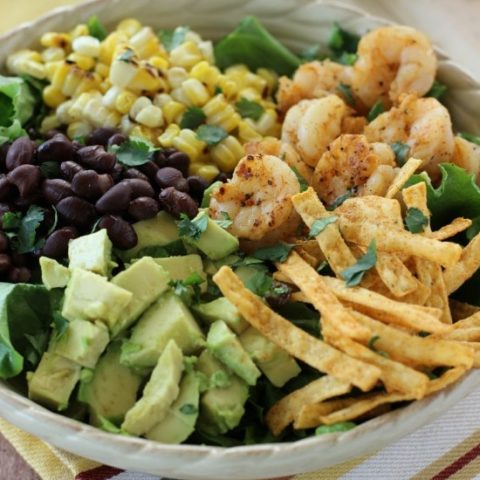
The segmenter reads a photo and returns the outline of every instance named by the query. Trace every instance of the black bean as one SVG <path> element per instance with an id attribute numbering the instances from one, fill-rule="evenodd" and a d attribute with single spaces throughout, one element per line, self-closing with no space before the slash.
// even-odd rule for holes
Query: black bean
<path id="1" fill-rule="evenodd" d="M 2 253 L 8 250 L 9 242 L 8 237 L 2 232 L 0 232 L 0 252 L 2 252 Z"/>
<path id="2" fill-rule="evenodd" d="M 61 162 L 60 169 L 63 176 L 66 180 L 71 181 L 76 174 L 84 170 L 82 166 L 77 163 L 73 161 L 71 161 Z"/>
<path id="3" fill-rule="evenodd" d="M 231 178 L 231 175 L 229 175 L 223 172 L 222 172 L 217 175 L 217 177 L 213 180 L 216 181 L 220 181 L 224 183 L 228 181 L 229 178 Z"/>
<path id="4" fill-rule="evenodd" d="M 165 165 L 176 169 L 180 171 L 185 176 L 187 176 L 190 163 L 190 159 L 188 155 L 182 152 L 176 152 L 171 154 L 167 157 Z"/>
<path id="5" fill-rule="evenodd" d="M 274 281 L 272 286 L 275 288 L 283 287 L 282 293 L 276 295 L 272 294 L 268 294 L 264 297 L 271 307 L 276 308 L 280 307 L 284 305 L 290 301 L 292 291 L 290 287 L 286 284 L 278 281 Z"/>
<path id="6" fill-rule="evenodd" d="M 166 164 L 167 156 L 165 155 L 163 150 L 158 150 L 154 152 L 154 157 L 153 159 L 156 164 L 159 168 L 162 168 L 166 166 Z"/>
<path id="7" fill-rule="evenodd" d="M 149 161 L 140 167 L 140 169 L 150 180 L 154 181 L 156 174 L 159 169 L 159 168 L 153 161 Z"/>
<path id="8" fill-rule="evenodd" d="M 135 168 L 130 168 L 126 170 L 124 175 L 126 179 L 127 178 L 134 179 L 138 179 L 142 180 L 149 181 L 148 177 L 143 173 L 139 170 Z"/>
<path id="9" fill-rule="evenodd" d="M 8 180 L 5 174 L 0 174 L 0 200 L 5 200 L 12 196 L 15 192 L 14 188 Z"/>
<path id="10" fill-rule="evenodd" d="M 178 152 L 178 150 L 174 148 L 166 148 L 162 150 L 163 155 L 167 158 L 171 155 Z"/>
<path id="11" fill-rule="evenodd" d="M 8 150 L 5 161 L 7 170 L 12 170 L 21 165 L 33 163 L 35 150 L 35 145 L 28 136 L 24 136 L 16 139 L 12 144 Z"/>
<path id="12" fill-rule="evenodd" d="M 24 267 L 13 267 L 8 273 L 7 278 L 9 282 L 16 283 L 27 283 L 31 280 L 32 276 L 31 272 L 28 268 Z"/>
<path id="13" fill-rule="evenodd" d="M 157 185 L 161 188 L 173 187 L 177 190 L 185 192 L 189 191 L 188 190 L 188 183 L 185 179 L 180 171 L 174 168 L 170 167 L 165 167 L 158 170 L 155 178 Z"/>
<path id="14" fill-rule="evenodd" d="M 55 205 L 64 198 L 74 195 L 73 194 L 70 183 L 62 179 L 46 179 L 42 184 L 41 190 L 44 197 L 46 201 L 50 204 Z"/>
<path id="15" fill-rule="evenodd" d="M 202 177 L 198 176 L 191 176 L 187 178 L 190 194 L 200 200 L 203 196 L 204 191 L 207 189 L 210 183 Z"/>
<path id="16" fill-rule="evenodd" d="M 47 238 L 42 250 L 42 254 L 46 256 L 51 258 L 62 259 L 67 257 L 68 249 L 68 245 L 69 241 L 77 237 L 79 232 L 73 227 L 64 227 L 54 232 Z"/>
<path id="17" fill-rule="evenodd" d="M 52 129 L 43 134 L 43 138 L 46 140 L 48 140 L 52 138 L 56 135 L 60 134 L 62 135 L 66 135 L 61 130 L 57 129 Z"/>
<path id="18" fill-rule="evenodd" d="M 167 212 L 169 212 L 173 217 L 179 218 L 181 213 L 185 213 L 190 218 L 194 218 L 198 212 L 198 206 L 191 196 L 184 192 L 181 192 L 172 187 L 168 187 L 161 191 L 159 198 L 161 204 Z"/>
<path id="19" fill-rule="evenodd" d="M 108 140 L 108 145 L 109 147 L 115 145 L 120 145 L 123 143 L 127 140 L 127 137 L 124 135 L 120 133 L 115 133 L 115 134 L 111 136 Z"/>
<path id="20" fill-rule="evenodd" d="M 10 183 L 16 186 L 19 191 L 21 197 L 24 198 L 34 193 L 38 190 L 42 179 L 42 174 L 40 169 L 38 166 L 27 164 L 23 164 L 8 173 L 7 178 Z"/>
<path id="21" fill-rule="evenodd" d="M 27 265 L 27 257 L 25 254 L 21 254 L 14 252 L 12 253 L 11 254 L 11 259 L 14 266 L 19 267 L 23 267 Z"/>
<path id="22" fill-rule="evenodd" d="M 109 127 L 100 127 L 93 130 L 86 138 L 86 145 L 101 145 L 106 146 L 110 138 L 114 135 L 118 133 L 117 129 Z"/>
<path id="23" fill-rule="evenodd" d="M 19 196 L 15 197 L 12 202 L 13 205 L 20 210 L 27 210 L 31 205 L 40 203 L 42 199 L 42 195 L 40 189 L 36 189 L 34 192 L 29 195 L 23 197 Z"/>
<path id="24" fill-rule="evenodd" d="M 8 142 L 4 142 L 0 147 L 0 169 L 3 171 L 6 167 L 6 158 L 8 151 L 10 147 L 10 143 Z"/>
<path id="25" fill-rule="evenodd" d="M 138 197 L 130 202 L 128 212 L 131 217 L 136 220 L 141 220 L 151 218 L 155 216 L 158 213 L 159 209 L 158 201 L 152 198 L 148 197 Z"/>
<path id="26" fill-rule="evenodd" d="M 116 185 L 115 185 L 100 198 L 96 201 L 95 207 L 100 214 L 111 213 L 120 213 L 127 210 L 132 196 L 132 188 L 126 183 L 122 182 Z"/>
<path id="27" fill-rule="evenodd" d="M 62 134 L 57 134 L 39 146 L 37 150 L 37 158 L 40 163 L 48 161 L 56 161 L 60 162 L 65 161 L 72 160 L 73 156 L 73 149 L 72 142 Z"/>
<path id="28" fill-rule="evenodd" d="M 56 207 L 59 214 L 63 220 L 81 228 L 85 228 L 91 225 L 94 221 L 96 217 L 96 212 L 94 206 L 85 200 L 75 196 L 71 196 L 63 199 L 58 203 Z"/>
<path id="29" fill-rule="evenodd" d="M 131 224 L 120 217 L 113 215 L 106 215 L 101 218 L 99 224 L 99 228 L 105 228 L 114 247 L 124 250 L 132 248 L 137 245 L 138 239 L 137 235 Z"/>
<path id="30" fill-rule="evenodd" d="M 100 173 L 109 173 L 114 167 L 117 159 L 113 153 L 106 152 L 103 146 L 99 145 L 95 145 L 93 146 L 86 146 L 80 149 L 76 154 L 79 161 L 84 165 Z"/>
<path id="31" fill-rule="evenodd" d="M 77 173 L 72 180 L 71 187 L 72 191 L 79 196 L 91 200 L 95 200 L 99 198 L 113 186 L 113 179 L 107 174 L 99 174 L 94 170 L 84 170 L 84 171 Z"/>
<path id="32" fill-rule="evenodd" d="M 136 198 L 142 196 L 150 197 L 154 197 L 155 193 L 153 188 L 148 180 L 147 181 L 139 179 L 126 179 L 119 183 L 122 184 L 127 184 L 131 188 L 132 194 L 132 198 Z"/>
<path id="33" fill-rule="evenodd" d="M 72 148 L 75 155 L 76 153 L 77 152 L 86 145 L 83 144 L 76 140 L 72 140 Z"/>
<path id="34" fill-rule="evenodd" d="M 0 273 L 5 273 L 9 271 L 12 267 L 12 264 L 10 256 L 6 254 L 2 253 L 1 255 L 0 253 Z"/>
<path id="35" fill-rule="evenodd" d="M 115 182 L 118 182 L 123 177 L 125 169 L 124 168 L 119 162 L 116 162 L 110 174 Z"/>

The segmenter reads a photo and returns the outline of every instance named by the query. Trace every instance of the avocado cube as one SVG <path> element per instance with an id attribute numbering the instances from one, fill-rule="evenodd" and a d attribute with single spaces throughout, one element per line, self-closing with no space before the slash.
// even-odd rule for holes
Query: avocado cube
<path id="1" fill-rule="evenodd" d="M 239 341 L 255 363 L 271 382 L 275 387 L 282 387 L 291 379 L 300 374 L 301 369 L 293 357 L 292 357 L 283 349 L 267 339 L 257 329 L 250 327 L 239 336 Z"/>
<path id="2" fill-rule="evenodd" d="M 120 363 L 121 346 L 120 342 L 113 342 L 108 348 L 105 354 L 101 357 L 90 378 L 81 379 L 78 397 L 80 401 L 89 405 L 90 423 L 99 427 L 103 418 L 117 425 L 121 424 L 128 410 L 132 408 L 136 401 L 138 391 L 142 381 L 142 377 Z"/>
<path id="3" fill-rule="evenodd" d="M 75 269 L 65 291 L 65 296 L 62 311 L 62 315 L 68 320 L 72 321 L 79 319 L 94 321 L 98 320 L 104 323 L 110 328 L 118 321 L 127 306 L 133 297 L 132 293 L 109 282 L 103 277 L 85 270 Z"/>
<path id="4" fill-rule="evenodd" d="M 169 273 L 172 280 L 185 280 L 193 273 L 198 273 L 202 278 L 206 280 L 206 275 L 204 271 L 201 257 L 196 254 L 189 254 L 191 255 L 164 257 L 166 258 L 154 258 L 155 262 L 162 267 Z M 199 286 L 202 292 L 206 291 L 207 287 L 207 282 L 205 281 Z"/>
<path id="5" fill-rule="evenodd" d="M 257 380 L 261 375 L 261 373 L 251 359 L 248 354 L 244 349 L 236 336 L 223 321 L 217 321 L 211 326 L 207 336 L 207 347 L 212 354 L 229 368 L 249 385 L 255 385 Z"/>
<path id="6" fill-rule="evenodd" d="M 81 366 L 59 355 L 53 353 L 45 352 L 36 370 L 27 374 L 28 390 L 28 394 L 29 398 L 41 404 L 58 411 L 65 410 L 68 406 L 70 396 L 80 378 Z"/>
<path id="7" fill-rule="evenodd" d="M 107 234 L 106 228 L 99 231 L 71 240 L 68 247 L 69 266 L 70 270 L 77 269 L 87 270 L 103 276 L 108 276 L 112 265 L 111 260 L 112 244 Z"/>
<path id="8" fill-rule="evenodd" d="M 206 230 L 202 233 L 198 239 L 186 238 L 184 240 L 200 250 L 208 257 L 213 260 L 218 260 L 237 251 L 239 247 L 239 239 L 222 228 L 212 219 L 208 218 L 208 222 Z M 203 216 L 208 215 L 203 211 L 196 216 L 193 222 Z"/>
<path id="9" fill-rule="evenodd" d="M 147 439 L 169 444 L 179 444 L 186 440 L 194 431 L 199 412 L 200 387 L 198 378 L 194 372 L 186 373 L 180 384 L 180 391 L 178 397 L 171 406 L 166 417 L 145 435 Z"/>
<path id="10" fill-rule="evenodd" d="M 179 383 L 184 367 L 182 350 L 176 345 L 175 340 L 170 340 L 166 346 L 155 367 L 148 382 L 145 387 L 141 398 L 136 403 L 127 413 L 121 428 L 128 433 L 139 436 L 144 434 L 162 421 L 167 416 L 169 408 L 178 396 L 179 392 Z"/>
<path id="11" fill-rule="evenodd" d="M 217 299 L 207 303 L 198 304 L 192 307 L 195 313 L 204 321 L 209 324 L 211 324 L 219 320 L 224 321 L 235 333 L 239 334 L 248 328 L 249 324 L 243 318 L 236 307 L 225 297 L 221 297 Z"/>
<path id="12" fill-rule="evenodd" d="M 140 221 L 132 225 L 138 237 L 137 245 L 131 249 L 124 251 L 122 257 L 127 260 L 134 258 L 137 253 L 145 247 L 154 246 L 163 246 L 173 242 L 179 239 L 178 228 L 173 217 L 163 210 L 156 217 L 149 219 Z"/>
<path id="13" fill-rule="evenodd" d="M 204 346 L 204 335 L 189 310 L 178 296 L 171 292 L 165 292 L 142 316 L 133 329 L 130 339 L 123 345 L 121 360 L 125 365 L 136 368 L 153 367 L 157 362 L 159 357 L 169 341 L 173 339 L 186 356 L 195 353 Z"/>
<path id="14" fill-rule="evenodd" d="M 46 257 L 42 256 L 39 260 L 41 271 L 42 282 L 48 290 L 56 288 L 64 288 L 67 284 L 69 280 L 70 276 L 70 270 L 53 259 Z"/>
<path id="15" fill-rule="evenodd" d="M 168 287 L 170 277 L 167 271 L 156 263 L 151 257 L 145 257 L 132 264 L 125 270 L 112 278 L 111 283 L 132 293 L 132 299 L 120 316 L 119 320 L 112 326 L 112 335 L 115 336 L 129 328 L 139 317 Z"/>
<path id="16" fill-rule="evenodd" d="M 68 323 L 69 324 L 63 335 L 59 338 L 53 338 L 50 345 L 49 351 L 68 359 L 86 368 L 94 368 L 100 356 L 109 343 L 109 338 L 108 329 L 102 324 L 78 319 Z"/>
<path id="17" fill-rule="evenodd" d="M 199 372 L 207 376 L 210 380 L 220 372 L 229 377 L 229 385 L 223 388 L 217 387 L 213 387 L 209 389 L 201 396 L 200 405 L 200 416 L 198 420 L 198 425 L 200 429 L 211 434 L 223 434 L 237 426 L 240 422 L 245 412 L 244 406 L 248 398 L 249 392 L 247 384 L 234 374 L 229 374 L 222 364 L 216 360 L 207 349 L 200 356 L 196 366 Z"/>

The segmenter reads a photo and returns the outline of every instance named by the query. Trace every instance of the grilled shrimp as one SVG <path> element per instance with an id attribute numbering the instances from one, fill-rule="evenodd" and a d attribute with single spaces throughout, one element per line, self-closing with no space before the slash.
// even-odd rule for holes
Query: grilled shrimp
<path id="1" fill-rule="evenodd" d="M 303 99 L 307 99 L 320 98 L 336 92 L 340 83 L 348 83 L 349 76 L 352 68 L 326 60 L 324 61 L 315 61 L 301 65 L 296 71 L 292 79 L 285 77 L 280 77 L 277 99 L 279 108 L 283 113 Z"/>
<path id="2" fill-rule="evenodd" d="M 263 239 L 266 243 L 276 241 L 289 235 L 297 228 L 299 219 L 289 198 L 300 192 L 300 186 L 296 176 L 289 166 L 278 157 L 271 155 L 256 154 L 246 156 L 240 161 L 235 169 L 231 180 L 216 190 L 212 195 L 209 209 L 209 213 L 212 218 L 222 218 L 223 212 L 227 213 L 234 223 L 228 228 L 230 232 L 240 238 L 257 241 Z"/>
<path id="3" fill-rule="evenodd" d="M 430 41 L 425 35 L 410 27 L 402 26 L 390 26 L 375 29 L 361 38 L 358 48 L 358 58 L 353 68 L 351 83 L 355 96 L 359 98 L 366 107 L 371 107 L 377 100 L 381 100 L 388 106 L 397 101 L 403 93 L 412 93 L 422 96 L 429 91 L 434 81 L 437 67 L 437 60 Z"/>
<path id="4" fill-rule="evenodd" d="M 438 178 L 439 171 L 438 164 L 452 161 L 454 149 L 454 138 L 450 116 L 448 111 L 436 98 L 418 98 L 414 95 L 407 95 L 401 99 L 401 104 L 380 115 L 365 128 L 365 134 L 369 142 L 382 142 L 391 144 L 395 142 L 402 142 L 410 145 L 410 156 L 423 160 L 422 168 L 428 172 L 433 179 Z"/>
<path id="5" fill-rule="evenodd" d="M 380 143 L 369 144 L 364 135 L 356 135 L 346 134 L 340 136 L 329 145 L 326 152 L 322 156 L 315 169 L 313 177 L 313 184 L 320 198 L 328 204 L 332 204 L 337 198 L 352 190 L 360 195 L 384 195 L 395 175 L 396 171 L 395 156 L 392 150 L 388 145 Z"/>
<path id="6" fill-rule="evenodd" d="M 454 141 L 455 141 L 454 153 L 453 155 L 452 162 L 468 171 L 470 173 L 474 174 L 476 182 L 480 185 L 480 146 L 466 140 L 457 136 Z"/>

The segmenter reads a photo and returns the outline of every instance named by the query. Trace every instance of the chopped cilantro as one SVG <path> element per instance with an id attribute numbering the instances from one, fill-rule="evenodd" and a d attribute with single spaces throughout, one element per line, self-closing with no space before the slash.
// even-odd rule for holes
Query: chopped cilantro
<path id="1" fill-rule="evenodd" d="M 264 112 L 264 108 L 258 103 L 254 101 L 251 101 L 247 99 L 242 97 L 235 105 L 237 111 L 242 118 L 250 118 L 254 120 L 258 120 Z"/>
<path id="2" fill-rule="evenodd" d="M 184 26 L 180 26 L 173 29 L 168 29 L 160 30 L 157 34 L 161 42 L 165 49 L 169 52 L 177 47 L 185 41 L 185 37 L 189 30 L 189 27 Z"/>
<path id="3" fill-rule="evenodd" d="M 215 220 L 215 224 L 216 223 L 221 227 L 225 229 L 229 228 L 233 223 L 228 213 L 223 211 L 220 212 L 220 213 L 222 217 L 223 218 Z"/>
<path id="4" fill-rule="evenodd" d="M 350 267 L 347 268 L 341 272 L 341 277 L 346 281 L 346 286 L 351 287 L 359 285 L 361 282 L 365 273 L 375 266 L 377 259 L 376 246 L 376 242 L 374 238 L 370 244 L 366 253 L 358 259 L 356 263 Z"/>
<path id="5" fill-rule="evenodd" d="M 253 257 L 260 260 L 264 261 L 279 262 L 284 262 L 287 258 L 294 245 L 281 242 L 275 245 L 261 248 L 257 250 L 253 253 Z"/>
<path id="6" fill-rule="evenodd" d="M 32 204 L 24 216 L 19 213 L 8 212 L 3 215 L 2 220 L 3 227 L 10 239 L 14 250 L 21 254 L 31 252 L 38 246 L 41 244 L 42 240 L 36 242 L 37 230 L 44 219 L 45 211 L 40 207 Z"/>
<path id="7" fill-rule="evenodd" d="M 272 278 L 263 271 L 256 271 L 245 283 L 245 287 L 252 291 L 255 294 L 261 297 L 265 296 L 268 293 L 272 286 L 273 282 Z"/>
<path id="8" fill-rule="evenodd" d="M 380 336 L 379 335 L 375 335 L 371 337 L 368 342 L 368 348 L 369 348 L 376 353 L 386 358 L 390 357 L 389 356 L 388 353 L 384 352 L 385 351 L 380 351 L 375 348 L 375 344 L 380 338 Z"/>
<path id="9" fill-rule="evenodd" d="M 420 209 L 416 208 L 409 208 L 406 213 L 405 222 L 408 230 L 413 233 L 419 233 L 423 232 L 426 226 L 428 225 L 429 221 L 428 217 L 424 215 Z"/>
<path id="10" fill-rule="evenodd" d="M 357 51 L 358 44 L 360 40 L 359 36 L 342 28 L 337 22 L 335 22 L 329 37 L 328 43 L 328 47 L 334 52 L 339 53 L 343 52 L 354 53 Z"/>
<path id="11" fill-rule="evenodd" d="M 318 235 L 329 225 L 336 222 L 338 220 L 338 216 L 333 215 L 327 217 L 321 218 L 314 221 L 310 229 L 309 234 L 310 237 L 315 237 Z"/>
<path id="12" fill-rule="evenodd" d="M 307 190 L 309 186 L 308 183 L 300 173 L 296 167 L 291 167 L 291 169 L 295 174 L 299 183 L 300 187 L 300 192 L 303 192 Z"/>
<path id="13" fill-rule="evenodd" d="M 228 132 L 223 128 L 219 126 L 213 125 L 201 125 L 196 132 L 198 138 L 203 141 L 209 145 L 216 145 L 226 138 L 228 137 Z"/>
<path id="14" fill-rule="evenodd" d="M 342 82 L 341 82 L 337 88 L 338 92 L 342 94 L 342 95 L 345 99 L 346 103 L 351 106 L 355 106 L 355 101 L 352 90 L 350 86 Z"/>
<path id="15" fill-rule="evenodd" d="M 198 128 L 202 124 L 206 121 L 206 116 L 202 109 L 198 107 L 191 106 L 185 111 L 183 115 L 180 123 L 180 127 L 185 130 L 185 128 L 194 130 Z"/>
<path id="16" fill-rule="evenodd" d="M 2 226 L 4 230 L 13 230 L 18 228 L 20 224 L 22 216 L 20 212 L 5 212 L 2 216 L 1 220 L 2 222 Z"/>
<path id="17" fill-rule="evenodd" d="M 88 19 L 87 24 L 88 30 L 90 35 L 96 38 L 101 41 L 107 37 L 108 33 L 106 29 L 97 16 L 93 15 Z"/>
<path id="18" fill-rule="evenodd" d="M 184 280 L 173 280 L 169 282 L 169 284 L 175 294 L 180 297 L 185 304 L 189 306 L 193 303 L 198 303 L 200 299 L 201 292 L 200 285 L 206 281 L 205 279 L 200 276 L 197 272 L 193 272 Z"/>
<path id="19" fill-rule="evenodd" d="M 151 143 L 144 139 L 139 137 L 131 137 L 120 145 L 114 145 L 108 149 L 116 154 L 118 162 L 125 166 L 130 167 L 140 166 L 152 160 L 153 154 L 157 149 Z"/>
<path id="20" fill-rule="evenodd" d="M 436 80 L 435 80 L 430 90 L 426 93 L 426 97 L 432 97 L 438 99 L 439 99 L 445 94 L 448 89 L 448 87 L 440 82 Z"/>
<path id="21" fill-rule="evenodd" d="M 58 311 L 54 311 L 52 315 L 53 320 L 52 325 L 52 326 L 55 330 L 55 335 L 57 339 L 61 338 L 67 330 L 69 323 Z"/>
<path id="22" fill-rule="evenodd" d="M 132 49 L 128 48 L 116 58 L 116 60 L 121 61 L 128 63 L 130 62 L 135 55 L 135 53 Z"/>
<path id="23" fill-rule="evenodd" d="M 331 211 L 334 210 L 345 202 L 347 199 L 352 197 L 354 193 L 354 188 L 349 188 L 346 193 L 343 194 L 338 197 L 329 205 L 327 209 Z"/>
<path id="24" fill-rule="evenodd" d="M 198 240 L 200 237 L 206 230 L 208 226 L 208 216 L 205 214 L 201 215 L 191 221 L 185 213 L 180 215 L 180 219 L 177 223 L 179 234 L 182 237 L 186 237 Z"/>
<path id="25" fill-rule="evenodd" d="M 409 145 L 402 142 L 394 142 L 394 143 L 390 145 L 395 155 L 396 162 L 398 166 L 402 167 L 406 162 L 408 159 L 409 154 L 410 150 L 410 146 Z"/>
<path id="26" fill-rule="evenodd" d="M 469 133 L 463 132 L 459 134 L 459 136 L 468 141 L 474 143 L 478 145 L 480 145 L 480 136 L 477 136 Z"/>
<path id="27" fill-rule="evenodd" d="M 368 121 L 371 122 L 382 113 L 385 112 L 385 108 L 384 104 L 382 100 L 378 100 L 371 108 L 367 116 Z"/>

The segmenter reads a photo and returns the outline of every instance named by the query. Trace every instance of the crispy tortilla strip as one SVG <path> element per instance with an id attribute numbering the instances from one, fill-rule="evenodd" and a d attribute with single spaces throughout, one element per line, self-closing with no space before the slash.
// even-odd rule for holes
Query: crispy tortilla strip
<path id="1" fill-rule="evenodd" d="M 394 254 L 382 252 L 378 252 L 377 257 L 377 261 L 375 267 L 378 274 L 389 290 L 395 297 L 403 297 L 414 291 L 418 286 L 418 281 L 401 260 L 399 257 Z"/>
<path id="2" fill-rule="evenodd" d="M 439 308 L 443 311 L 441 321 L 448 324 L 452 324 L 452 319 L 449 306 L 448 297 L 442 270 L 439 264 L 417 257 L 413 257 L 418 278 L 426 286 L 430 289 L 430 295 L 426 300 L 425 305 Z M 402 190 L 402 195 L 407 208 L 414 208 L 418 209 L 430 220 L 430 212 L 427 205 L 427 199 L 426 184 L 422 182 Z M 429 223 L 425 228 L 424 234 L 427 235 L 431 230 Z"/>
<path id="3" fill-rule="evenodd" d="M 328 225 L 319 235 L 315 237 L 321 250 L 333 271 L 338 275 L 344 270 L 350 266 L 356 263 L 357 260 L 345 242 L 340 233 L 337 221 Z M 312 187 L 304 192 L 294 195 L 291 199 L 295 209 L 300 215 L 307 226 L 311 228 L 315 220 L 327 217 L 332 216 L 332 213 L 327 211 L 318 197 Z"/>
<path id="4" fill-rule="evenodd" d="M 448 333 L 442 336 L 441 338 L 448 340 L 460 341 L 469 342 L 476 342 L 480 341 L 480 326 L 475 327 L 465 328 L 459 328 L 455 329 Z M 436 336 L 435 334 L 435 338 L 439 338 Z"/>
<path id="5" fill-rule="evenodd" d="M 298 249 L 301 249 L 317 259 L 318 264 L 326 260 L 324 255 L 318 243 L 315 239 L 307 240 L 297 239 L 292 240 L 294 241 L 289 241 L 289 243 L 294 243 Z"/>
<path id="6" fill-rule="evenodd" d="M 309 403 L 315 403 L 350 392 L 352 387 L 350 383 L 341 381 L 333 377 L 326 375 L 310 383 L 304 387 L 294 391 L 281 399 L 270 408 L 265 417 L 266 422 L 273 435 L 277 436 L 291 423 L 293 422 L 297 413 L 302 406 Z"/>
<path id="7" fill-rule="evenodd" d="M 465 329 L 476 328 L 480 327 L 480 312 L 477 312 L 467 317 L 463 318 L 452 325 L 450 331 L 458 329 Z"/>
<path id="8" fill-rule="evenodd" d="M 452 293 L 455 291 L 480 268 L 480 234 L 477 234 L 462 251 L 459 261 L 445 270 L 444 275 L 445 282 L 448 294 Z"/>
<path id="9" fill-rule="evenodd" d="M 330 425 L 336 423 L 353 420 L 361 416 L 379 406 L 388 403 L 392 403 L 413 400 L 412 396 L 400 393 L 379 393 L 363 396 L 365 397 L 358 397 L 357 402 L 343 409 L 339 410 L 327 415 L 321 416 L 319 418 L 322 424 Z"/>
<path id="10" fill-rule="evenodd" d="M 480 311 L 480 307 L 472 305 L 452 299 L 450 299 L 449 302 L 452 315 L 454 322 L 458 322 L 458 321 L 466 318 L 471 316 Z"/>
<path id="11" fill-rule="evenodd" d="M 435 231 L 426 233 L 426 236 L 438 240 L 445 240 L 454 236 L 469 228 L 472 224 L 472 220 L 461 217 L 454 219 L 451 223 L 446 225 Z"/>
<path id="12" fill-rule="evenodd" d="M 309 252 L 304 249 L 298 246 L 295 250 L 311 267 L 315 268 L 318 266 L 318 262 L 316 258 L 317 257 L 312 256 Z"/>
<path id="13" fill-rule="evenodd" d="M 401 168 L 388 189 L 385 197 L 390 199 L 395 197 L 400 191 L 409 178 L 413 175 L 423 162 L 420 159 L 410 158 Z"/>
<path id="14" fill-rule="evenodd" d="M 273 273 L 273 278 L 278 281 L 281 282 L 294 285 L 294 283 L 287 275 L 279 271 L 277 271 Z M 302 292 L 295 292 L 295 293 L 291 295 L 295 295 L 296 293 L 300 293 Z M 303 298 L 304 298 L 302 293 L 302 299 Z M 308 302 L 302 302 L 305 303 L 310 303 Z M 301 301 L 303 300 L 299 300 L 297 301 Z"/>
<path id="15" fill-rule="evenodd" d="M 380 369 L 351 358 L 320 340 L 313 337 L 276 313 L 263 303 L 261 299 L 248 290 L 230 268 L 224 266 L 215 274 L 214 279 L 225 297 L 229 299 L 238 309 L 242 316 L 253 326 L 272 342 L 281 347 L 293 356 L 301 360 L 309 365 L 338 379 L 346 382 L 350 382 L 366 392 L 375 385 L 380 376 Z"/>
<path id="16" fill-rule="evenodd" d="M 474 350 L 474 358 L 473 367 L 476 368 L 480 368 L 480 342 L 459 342 Z"/>
<path id="17" fill-rule="evenodd" d="M 314 428 L 321 424 L 319 417 L 327 415 L 335 411 L 346 408 L 359 400 L 354 397 L 349 398 L 345 398 L 330 400 L 319 403 L 307 404 L 300 407 L 295 417 L 293 425 L 294 429 L 299 429 Z"/>
<path id="18" fill-rule="evenodd" d="M 440 264 L 446 267 L 451 267 L 457 263 L 462 253 L 462 248 L 457 244 L 449 242 L 442 242 L 435 240 L 406 231 L 394 230 L 368 222 L 361 223 L 351 222 L 340 216 L 339 222 L 340 230 L 342 234 L 349 242 L 353 242 L 363 246 L 368 246 L 374 238 L 376 241 L 378 251 L 385 251 L 417 256 Z"/>
<path id="19" fill-rule="evenodd" d="M 444 372 L 442 376 L 436 379 L 429 381 L 427 388 L 427 396 L 434 393 L 445 388 L 451 384 L 455 382 L 460 378 L 466 373 L 467 369 L 463 367 L 456 367 L 448 370 Z"/>
<path id="20" fill-rule="evenodd" d="M 384 324 L 358 312 L 353 312 L 354 315 L 361 324 L 370 328 L 372 336 L 378 336 L 375 346 L 377 350 L 386 352 L 394 360 L 413 366 L 461 366 L 467 368 L 472 368 L 474 352 L 472 348 L 458 342 L 440 339 L 425 337 L 425 338 L 409 334 Z"/>
<path id="21" fill-rule="evenodd" d="M 369 330 L 359 326 L 357 322 L 326 285 L 321 276 L 306 262 L 296 253 L 292 252 L 284 263 L 277 263 L 278 270 L 289 276 L 298 287 L 310 300 L 312 304 L 321 314 L 322 322 L 329 322 L 337 328 L 341 334 L 354 338 L 358 338 L 369 339 Z"/>

